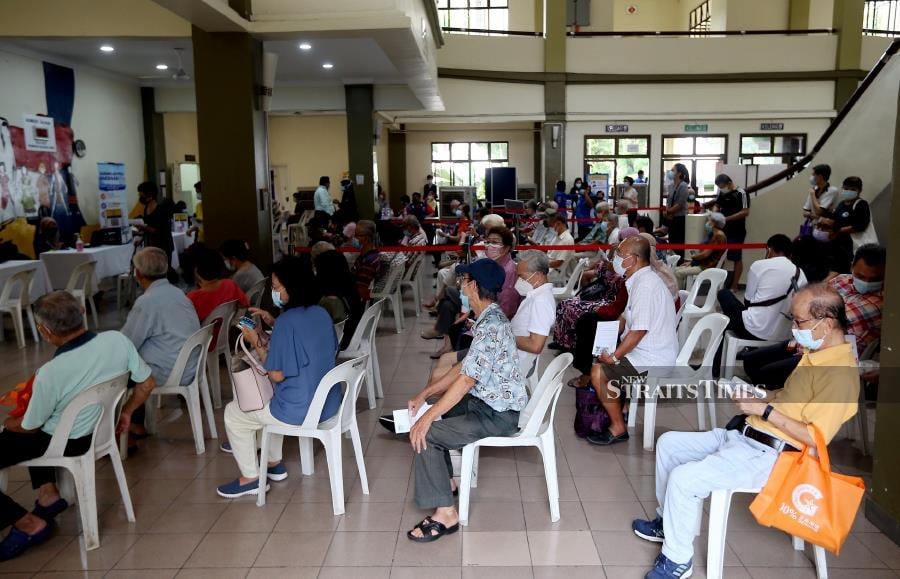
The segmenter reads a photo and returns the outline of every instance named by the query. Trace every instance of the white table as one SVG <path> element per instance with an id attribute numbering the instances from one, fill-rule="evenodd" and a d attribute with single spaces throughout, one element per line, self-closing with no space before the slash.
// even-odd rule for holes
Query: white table
<path id="1" fill-rule="evenodd" d="M 99 287 L 99 281 L 105 278 L 114 277 L 129 271 L 134 248 L 132 244 L 116 246 L 105 246 L 85 248 L 82 252 L 77 252 L 73 249 L 50 251 L 41 254 L 41 260 L 45 267 L 53 289 L 65 289 L 72 272 L 80 264 L 91 261 L 96 262 L 95 276 L 92 283 L 95 289 Z"/>
<path id="2" fill-rule="evenodd" d="M 35 271 L 32 284 L 31 297 L 32 304 L 37 299 L 51 290 L 51 286 L 46 269 L 41 261 L 37 260 L 11 260 L 4 263 L 0 264 L 0 290 L 5 285 L 8 279 L 18 272 L 33 270 Z"/>
<path id="3" fill-rule="evenodd" d="M 173 232 L 172 236 L 174 243 L 174 253 L 176 256 L 185 251 L 188 246 L 193 243 L 193 238 L 187 236 L 186 232 Z"/>

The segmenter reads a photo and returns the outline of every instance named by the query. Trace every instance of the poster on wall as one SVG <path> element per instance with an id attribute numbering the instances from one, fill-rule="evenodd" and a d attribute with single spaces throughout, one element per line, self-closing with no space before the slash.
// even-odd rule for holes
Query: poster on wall
<path id="1" fill-rule="evenodd" d="M 609 192 L 609 174 L 603 173 L 601 174 L 590 174 L 588 177 L 588 181 L 591 187 L 591 191 L 597 194 L 602 192 L 605 198 Z"/>
<path id="2" fill-rule="evenodd" d="M 26 150 L 33 151 L 56 152 L 56 139 L 54 123 L 54 119 L 50 117 L 37 115 L 29 115 L 23 115 L 23 126 L 25 137 Z"/>
<path id="3" fill-rule="evenodd" d="M 101 228 L 125 227 L 127 212 L 125 196 L 126 185 L 125 170 L 125 165 L 121 163 L 101 162 L 98 165 L 98 173 L 100 224 Z"/>

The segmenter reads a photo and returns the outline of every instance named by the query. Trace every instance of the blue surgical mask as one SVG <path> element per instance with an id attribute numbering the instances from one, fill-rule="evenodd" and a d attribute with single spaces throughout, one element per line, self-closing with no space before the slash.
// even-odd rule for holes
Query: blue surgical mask
<path id="1" fill-rule="evenodd" d="M 271 295 L 273 303 L 277 308 L 281 309 L 284 307 L 284 303 L 280 295 L 280 292 L 274 289 L 272 289 Z"/>
<path id="2" fill-rule="evenodd" d="M 856 290 L 861 294 L 874 293 L 883 289 L 883 281 L 865 281 L 853 276 L 853 284 Z"/>
<path id="3" fill-rule="evenodd" d="M 824 344 L 824 338 L 816 339 L 813 338 L 813 330 L 825 319 L 820 319 L 811 329 L 802 329 L 792 328 L 793 339 L 802 347 L 808 350 L 818 350 Z"/>
<path id="4" fill-rule="evenodd" d="M 858 192 L 851 190 L 845 190 L 847 189 L 841 191 L 840 196 L 841 201 L 848 201 L 854 199 L 858 196 Z"/>
<path id="5" fill-rule="evenodd" d="M 674 172 L 671 170 L 667 170 L 665 174 L 665 178 L 668 180 L 674 180 Z"/>
<path id="6" fill-rule="evenodd" d="M 464 314 L 470 311 L 470 302 L 468 297 L 464 293 L 460 295 L 461 303 L 461 310 Z"/>
<path id="7" fill-rule="evenodd" d="M 811 186 L 816 187 L 817 185 L 817 180 L 815 175 L 811 175 L 809 179 Z"/>
<path id="8" fill-rule="evenodd" d="M 712 233 L 713 227 L 711 223 L 709 222 L 707 222 L 704 224 L 705 232 L 708 234 Z"/>
<path id="9" fill-rule="evenodd" d="M 454 209 L 454 214 L 458 217 L 462 217 L 463 215 L 463 211 L 460 209 L 456 209 L 455 211 Z"/>
<path id="10" fill-rule="evenodd" d="M 353 247 L 358 249 L 361 248 L 361 243 L 358 238 L 354 238 L 351 240 L 351 244 Z"/>

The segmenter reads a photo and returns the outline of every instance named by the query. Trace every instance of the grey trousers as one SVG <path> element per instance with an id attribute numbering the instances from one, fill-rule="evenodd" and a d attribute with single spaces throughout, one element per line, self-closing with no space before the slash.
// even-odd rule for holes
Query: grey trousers
<path id="1" fill-rule="evenodd" d="M 452 467 L 449 451 L 461 449 L 468 444 L 487 437 L 498 436 L 509 436 L 518 430 L 519 411 L 497 412 L 480 399 L 467 394 L 458 404 L 444 415 L 442 420 L 433 422 L 426 437 L 426 449 L 414 457 L 415 479 L 415 498 L 417 506 L 422 509 L 430 509 L 453 506 L 454 502 L 450 482 L 452 475 Z"/>

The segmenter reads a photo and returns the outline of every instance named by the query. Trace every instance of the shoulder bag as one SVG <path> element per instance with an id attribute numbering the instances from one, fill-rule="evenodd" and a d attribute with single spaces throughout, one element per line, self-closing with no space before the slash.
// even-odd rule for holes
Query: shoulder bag
<path id="1" fill-rule="evenodd" d="M 236 342 L 234 355 L 231 369 L 237 402 L 240 409 L 245 412 L 262 410 L 272 398 L 274 394 L 273 386 L 266 372 L 254 354 L 248 350 L 241 333 Z"/>

